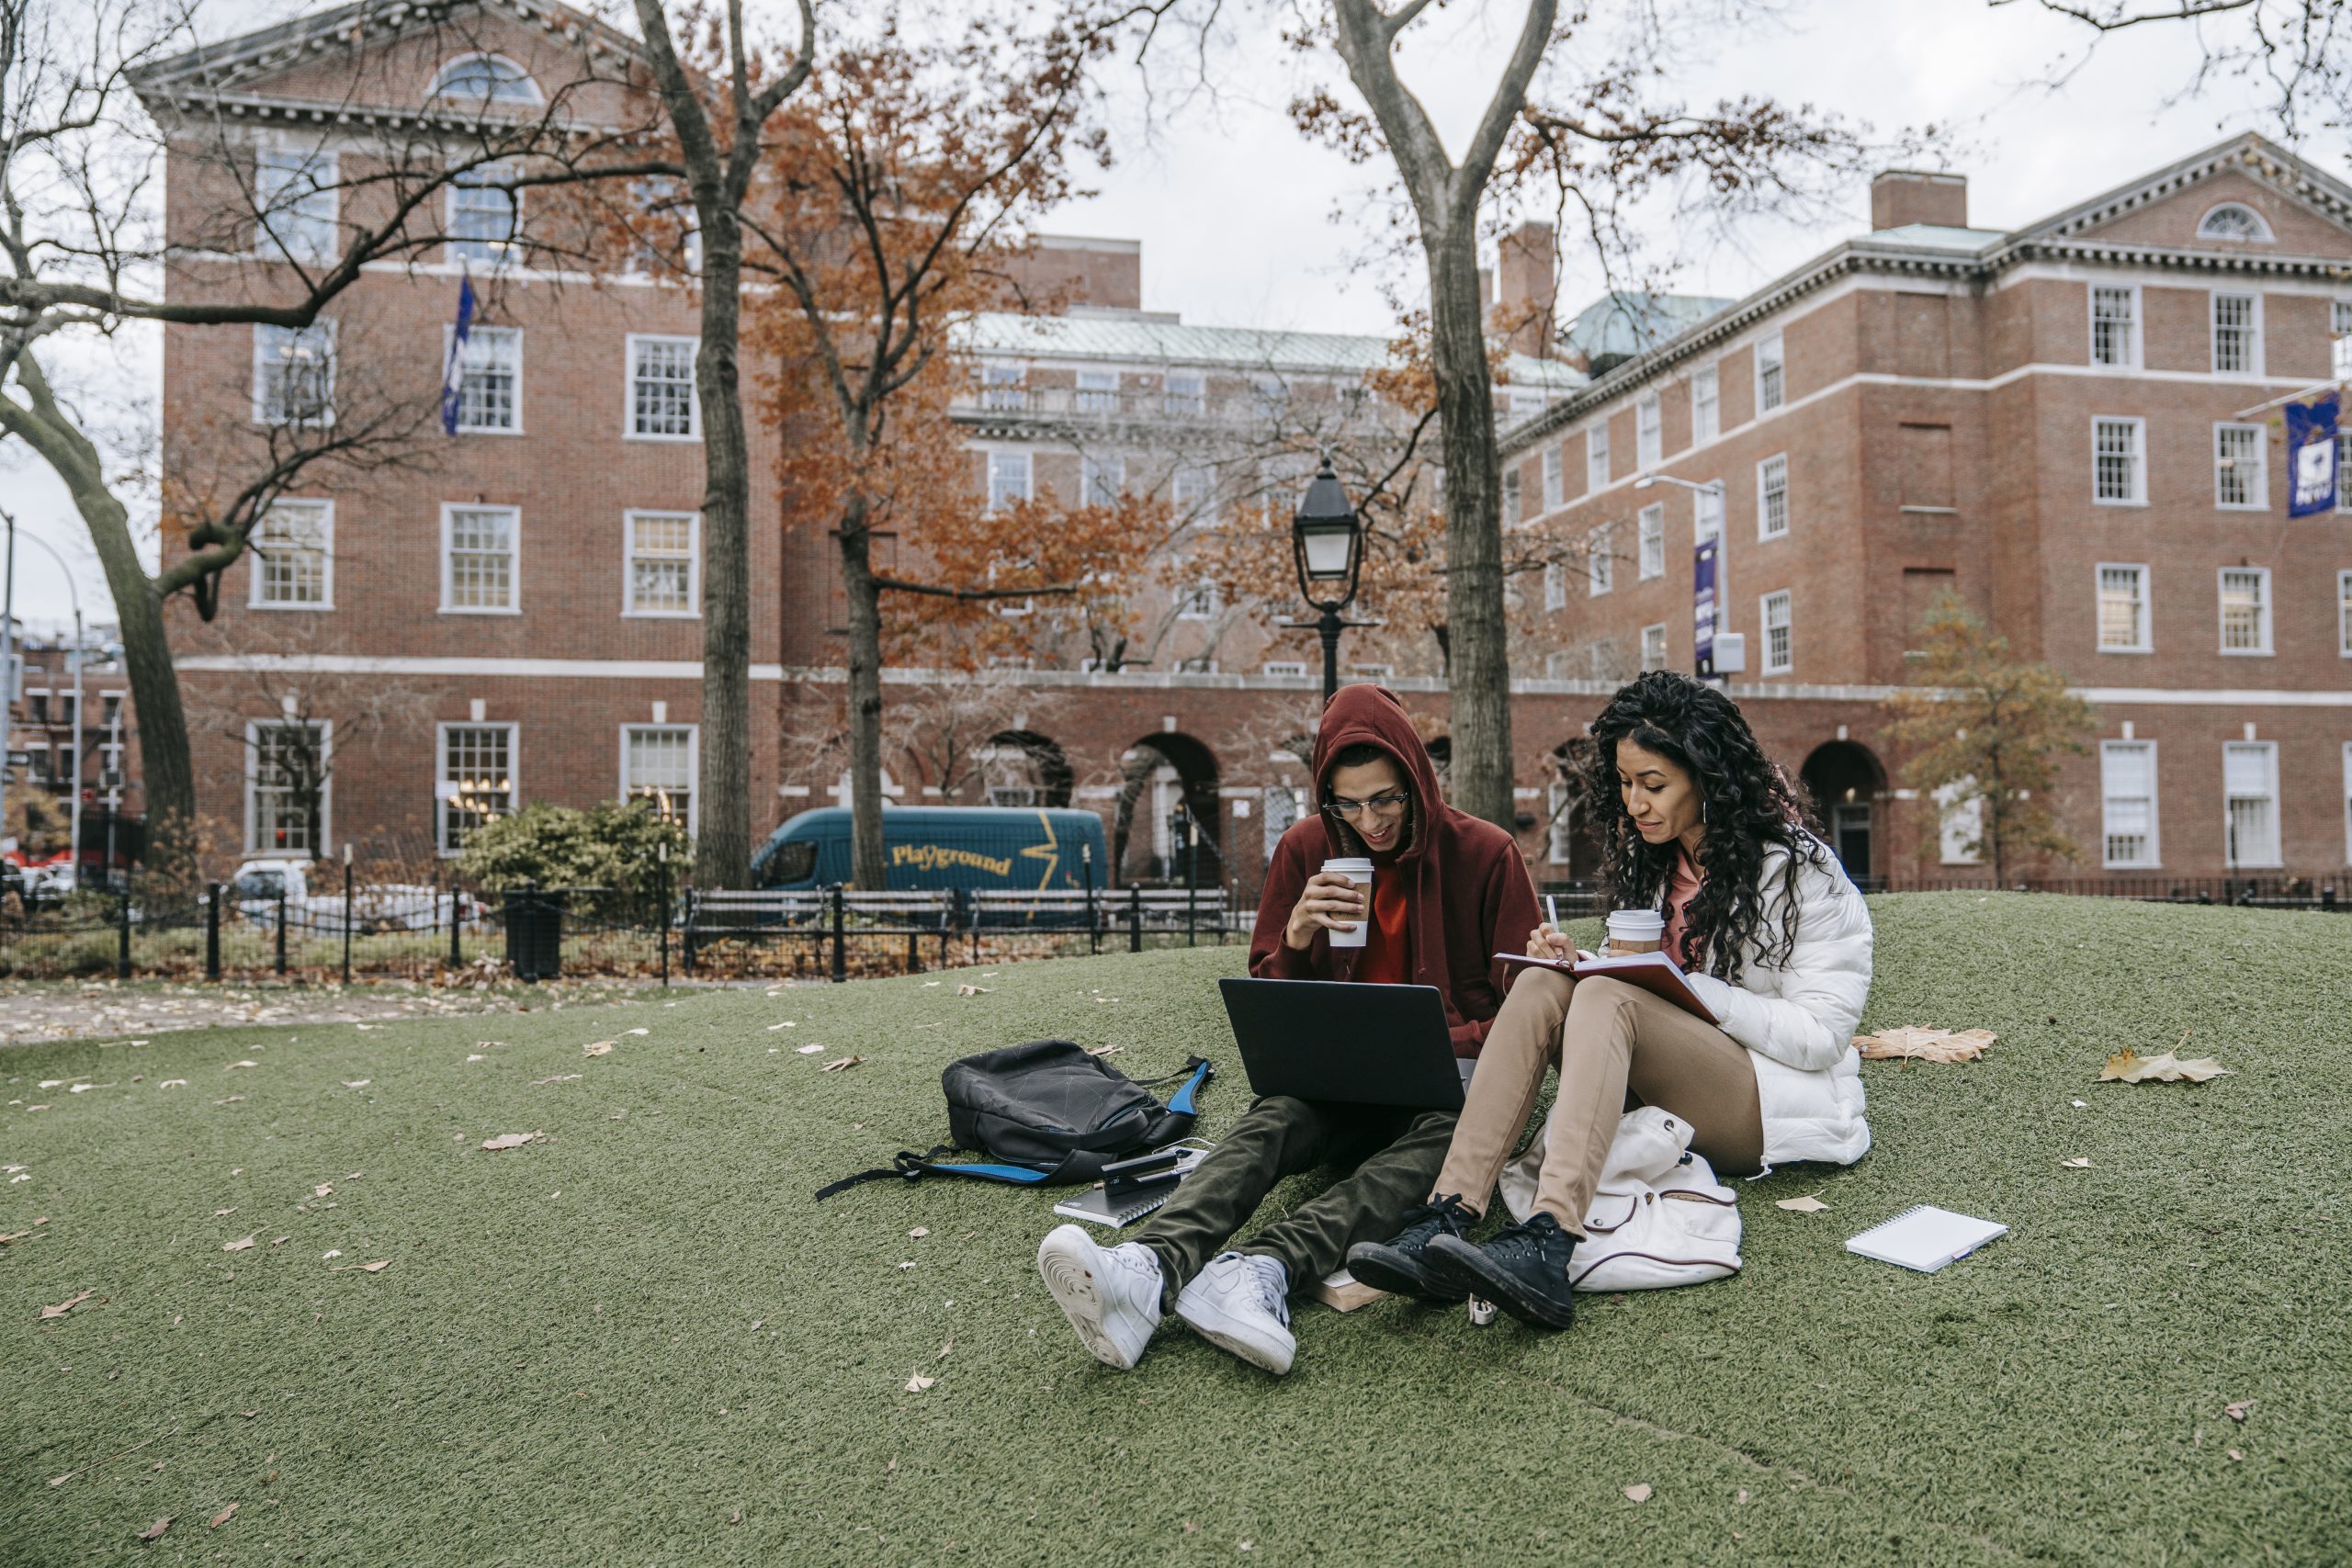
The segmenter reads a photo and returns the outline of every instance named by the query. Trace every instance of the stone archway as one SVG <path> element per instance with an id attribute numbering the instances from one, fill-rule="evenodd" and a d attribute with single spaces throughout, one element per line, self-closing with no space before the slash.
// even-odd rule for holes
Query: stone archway
<path id="1" fill-rule="evenodd" d="M 1851 739 L 1837 739 L 1817 746 L 1804 761 L 1799 776 L 1822 824 L 1828 844 L 1857 885 L 1867 886 L 1883 852 L 1878 840 L 1884 836 L 1878 806 L 1887 791 L 1883 766 L 1868 748 Z"/>
<path id="2" fill-rule="evenodd" d="M 1175 827 L 1180 810 L 1198 827 L 1202 852 L 1198 874 L 1204 885 L 1225 881 L 1218 766 L 1214 752 L 1200 739 L 1181 732 L 1159 732 L 1137 739 L 1122 756 L 1124 778 L 1113 825 L 1112 853 L 1124 879 L 1181 881 L 1186 869 Z"/>

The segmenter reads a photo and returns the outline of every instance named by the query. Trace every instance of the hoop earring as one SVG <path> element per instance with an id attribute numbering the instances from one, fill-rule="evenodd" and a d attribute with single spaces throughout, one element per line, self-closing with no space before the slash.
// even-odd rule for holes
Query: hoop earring
<path id="1" fill-rule="evenodd" d="M 1707 820 L 1706 812 L 1706 803 L 1702 798 L 1702 825 L 1704 826 Z"/>

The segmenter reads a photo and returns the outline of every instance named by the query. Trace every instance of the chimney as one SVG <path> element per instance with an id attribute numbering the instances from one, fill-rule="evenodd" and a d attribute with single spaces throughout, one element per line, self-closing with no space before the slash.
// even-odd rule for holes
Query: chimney
<path id="1" fill-rule="evenodd" d="M 1887 170 L 1876 175 L 1871 185 L 1872 230 L 1883 230 L 1916 224 L 1967 228 L 1967 183 L 1965 175 L 1907 170 Z"/>
<path id="2" fill-rule="evenodd" d="M 1498 244 L 1494 297 L 1488 316 L 1489 328 L 1503 338 L 1510 350 L 1545 359 L 1555 355 L 1555 238 L 1550 224 L 1528 220 L 1502 238 Z"/>

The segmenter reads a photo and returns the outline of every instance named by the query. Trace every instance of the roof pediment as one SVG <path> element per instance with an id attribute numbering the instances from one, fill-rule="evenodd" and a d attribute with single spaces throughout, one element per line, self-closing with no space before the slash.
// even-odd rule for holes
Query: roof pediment
<path id="1" fill-rule="evenodd" d="M 2316 246 L 2352 236 L 2352 187 L 2262 136 L 2249 133 L 2221 142 L 2017 230 L 2008 238 L 2008 245 L 2110 240 L 2128 244 L 2190 248 L 2210 244 L 2219 253 L 2245 252 L 2246 244 L 2198 237 L 2196 219 L 2214 203 L 2252 194 L 2258 204 L 2298 215 L 2300 233 L 2281 232 L 2265 248 L 2289 254 L 2310 254 Z M 2175 220 L 2167 225 L 2153 216 L 2166 210 Z"/>

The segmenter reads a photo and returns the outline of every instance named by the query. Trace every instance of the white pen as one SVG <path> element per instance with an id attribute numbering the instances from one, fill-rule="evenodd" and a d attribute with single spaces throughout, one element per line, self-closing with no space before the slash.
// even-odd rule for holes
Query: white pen
<path id="1" fill-rule="evenodd" d="M 1548 923 L 1552 925 L 1556 931 L 1558 928 L 1558 919 L 1555 896 L 1545 895 L 1545 903 Z"/>

